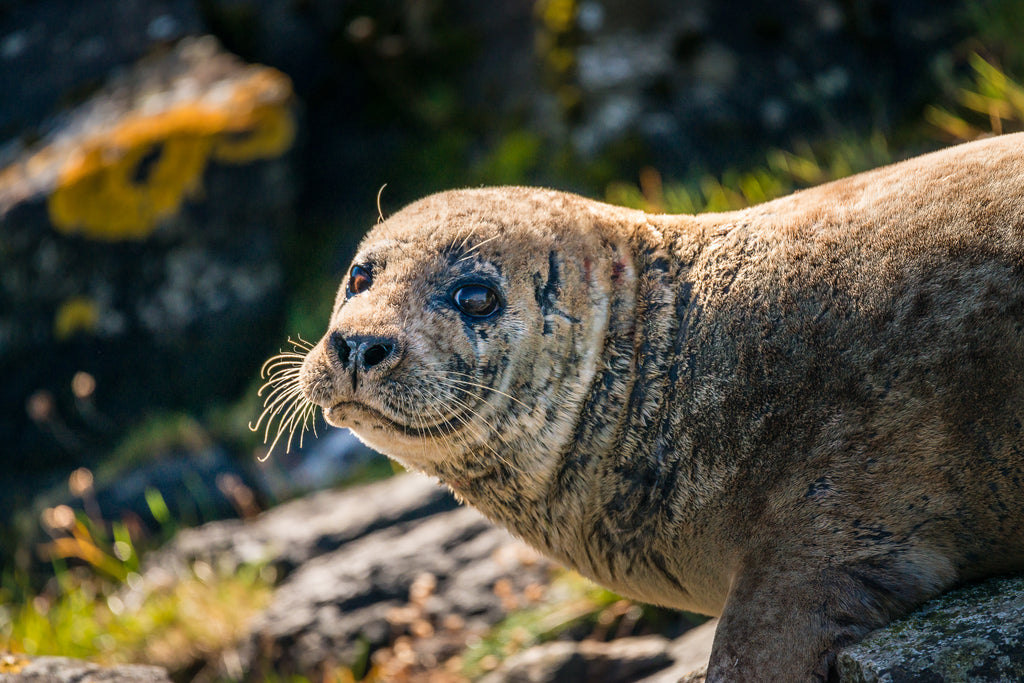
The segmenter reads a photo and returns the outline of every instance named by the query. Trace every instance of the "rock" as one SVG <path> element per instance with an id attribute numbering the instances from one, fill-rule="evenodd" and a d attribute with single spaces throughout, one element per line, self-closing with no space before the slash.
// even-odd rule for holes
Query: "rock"
<path id="1" fill-rule="evenodd" d="M 156 666 L 124 665 L 105 667 L 84 661 L 63 657 L 29 657 L 18 655 L 1 655 L 0 660 L 0 683 L 80 683 L 84 681 L 91 683 L 172 683 L 165 669 Z"/>
<path id="2" fill-rule="evenodd" d="M 249 642 L 241 648 L 241 660 L 252 666 L 261 661 L 274 661 L 277 671 L 308 673 L 320 670 L 325 662 L 354 663 L 360 648 L 379 649 L 391 639 L 418 628 L 436 634 L 440 643 L 421 643 L 417 653 L 436 661 L 451 631 L 480 633 L 503 618 L 513 608 L 506 597 L 522 592 L 529 584 L 547 583 L 550 566 L 470 508 L 460 508 L 419 521 L 402 523 L 375 532 L 304 564 L 277 589 L 272 604 L 253 626 Z M 445 625 L 453 616 L 459 617 L 455 628 Z M 417 580 L 430 588 L 416 593 Z M 495 591 L 499 581 L 504 581 L 504 591 Z"/>
<path id="3" fill-rule="evenodd" d="M 3 2 L 0 6 L 0 89 L 5 95 L 0 111 L 0 141 L 10 139 L 32 130 L 64 108 L 63 103 L 77 100 L 108 78 L 112 70 L 133 63 L 155 47 L 186 35 L 204 32 L 201 10 L 193 0 L 154 0 L 146 2 L 86 2 L 79 0 L 48 0 L 37 2 Z"/>
<path id="4" fill-rule="evenodd" d="M 174 567 L 184 570 L 197 560 L 228 570 L 240 564 L 268 562 L 283 576 L 270 606 L 257 618 L 232 660 L 251 670 L 270 661 L 277 672 L 311 675 L 329 665 L 357 665 L 369 656 L 382 674 L 401 659 L 400 679 L 413 671 L 427 672 L 454 661 L 472 639 L 481 636 L 516 608 L 530 605 L 529 588 L 549 585 L 553 566 L 469 508 L 458 507 L 446 489 L 419 475 L 404 475 L 354 489 L 320 492 L 270 510 L 249 521 L 224 521 L 181 532 L 169 546 L 147 559 L 143 584 L 159 583 Z M 995 580 L 943 596 L 840 653 L 837 669 L 840 682 L 999 681 L 1024 679 L 1024 577 Z M 609 641 L 559 641 L 533 646 L 509 659 L 486 677 L 487 683 L 575 680 L 700 683 L 709 657 L 717 621 L 711 620 L 671 640 L 660 635 L 627 637 Z"/>
<path id="5" fill-rule="evenodd" d="M 552 642 L 530 648 L 509 658 L 495 671 L 481 678 L 479 683 L 549 683 L 557 681 L 586 681 L 590 683 L 632 683 L 651 671 L 662 669 L 671 663 L 668 640 L 659 636 L 641 636 L 616 639 L 608 642 L 583 641 L 579 642 Z"/>
<path id="6" fill-rule="evenodd" d="M 282 578 L 270 606 L 254 623 L 236 655 L 244 668 L 271 661 L 276 671 L 309 674 L 329 665 L 350 665 L 373 653 L 382 653 L 380 671 L 401 664 L 396 678 L 437 668 L 464 650 L 467 642 L 482 635 L 516 608 L 537 604 L 551 580 L 552 565 L 470 508 L 458 507 L 447 490 L 428 478 L 409 474 L 348 490 L 321 492 L 278 506 L 249 521 L 223 521 L 180 532 L 170 545 L 147 558 L 141 586 L 162 584 L 198 560 L 227 571 L 243 563 L 270 563 Z M 635 680 L 662 670 L 675 678 L 707 661 L 714 624 L 694 628 L 678 640 L 642 637 L 604 643 L 569 644 L 540 655 L 524 655 L 528 670 L 566 670 L 581 666 L 604 670 L 611 680 Z M 670 678 L 654 676 L 649 683 L 666 683 Z"/>
<path id="7" fill-rule="evenodd" d="M 206 405 L 216 398 L 235 397 L 278 343 L 278 327 L 282 314 L 283 256 L 280 242 L 292 223 L 292 192 L 289 151 L 295 131 L 290 80 L 275 69 L 247 64 L 222 50 L 213 38 L 186 39 L 115 74 L 86 101 L 55 116 L 31 135 L 11 141 L 0 155 L 0 363 L 0 439 L 6 444 L 10 465 L 7 476 L 41 477 L 57 467 L 93 463 L 140 417 L 152 409 Z M 12 491 L 38 490 L 39 484 L 6 483 Z M 4 496 L 3 507 L 17 505 L 17 496 Z"/>
<path id="8" fill-rule="evenodd" d="M 457 504 L 448 491 L 433 480 L 417 475 L 401 475 L 380 482 L 341 491 L 321 491 L 271 509 L 250 520 L 228 520 L 212 523 L 193 529 L 182 530 L 168 546 L 147 558 L 146 571 L 164 571 L 176 567 L 184 567 L 199 559 L 227 571 L 242 564 L 267 563 L 273 566 L 283 578 L 312 559 L 331 552 L 372 533 L 455 509 Z"/>
<path id="9" fill-rule="evenodd" d="M 637 683 L 677 683 L 686 676 L 695 672 L 701 677 L 709 659 L 715 631 L 718 623 L 718 619 L 712 619 L 691 629 L 672 641 L 668 649 L 672 662 L 670 666 L 642 679 Z M 703 678 L 695 678 L 693 683 L 698 683 Z"/>
<path id="10" fill-rule="evenodd" d="M 932 600 L 910 615 L 872 633 L 861 642 L 844 650 L 838 657 L 836 666 L 841 683 L 923 683 L 927 681 L 971 682 L 1024 681 L 1024 577 L 992 580 L 956 591 Z"/>
<path id="11" fill-rule="evenodd" d="M 261 662 L 273 662 L 274 671 L 312 674 L 328 664 L 351 665 L 360 655 L 388 646 L 405 635 L 415 635 L 414 663 L 426 671 L 462 651 L 469 634 L 479 635 L 515 608 L 527 604 L 526 587 L 549 584 L 552 565 L 469 508 L 458 507 L 451 495 L 434 481 L 411 473 L 349 490 L 320 492 L 276 507 L 249 521 L 220 521 L 182 532 L 165 548 L 147 558 L 138 591 L 164 584 L 199 559 L 224 571 L 245 562 L 270 563 L 282 578 L 271 604 L 253 625 L 237 656 L 244 669 L 258 669 Z"/>
<path id="12" fill-rule="evenodd" d="M 937 2 L 827 2 L 775 4 L 742 1 L 726 3 L 693 0 L 682 5 L 671 0 L 606 0 L 574 3 L 577 13 L 567 17 L 562 2 L 540 1 L 539 51 L 557 87 L 545 96 L 572 103 L 565 115 L 576 150 L 587 156 L 598 155 L 625 139 L 642 141 L 635 163 L 649 165 L 670 176 L 687 176 L 694 167 L 723 168 L 768 145 L 790 148 L 797 142 L 827 134 L 837 123 L 849 130 L 887 129 L 917 112 L 922 102 L 939 89 L 933 71 L 965 32 L 960 3 L 953 0 Z"/>

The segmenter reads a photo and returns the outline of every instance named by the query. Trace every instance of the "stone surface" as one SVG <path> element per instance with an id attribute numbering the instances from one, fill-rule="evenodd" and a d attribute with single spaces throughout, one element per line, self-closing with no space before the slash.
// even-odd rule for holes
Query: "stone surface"
<path id="1" fill-rule="evenodd" d="M 481 633 L 510 611 L 494 588 L 503 579 L 510 593 L 520 592 L 529 584 L 546 583 L 550 565 L 527 551 L 524 556 L 515 551 L 520 545 L 472 509 L 461 508 L 419 521 L 400 524 L 373 533 L 302 565 L 277 590 L 271 605 L 252 627 L 250 641 L 242 649 L 242 662 L 274 661 L 276 670 L 287 672 L 316 672 L 326 662 L 353 663 L 360 647 L 379 648 L 417 622 L 443 636 L 446 618 L 459 616 L 457 630 Z M 420 601 L 416 619 L 402 619 L 402 608 L 417 603 L 412 590 L 418 579 L 431 585 L 428 598 Z"/>
<path id="2" fill-rule="evenodd" d="M 279 577 L 283 578 L 312 559 L 331 552 L 374 532 L 456 509 L 457 504 L 448 491 L 435 481 L 416 475 L 403 475 L 353 489 L 317 492 L 271 509 L 248 521 L 227 520 L 181 531 L 167 547 L 147 557 L 146 568 L 153 570 L 166 570 L 200 560 L 227 570 L 242 564 L 268 563 L 277 569 Z"/>
<path id="3" fill-rule="evenodd" d="M 5 93 L 4 103 L 0 103 L 0 141 L 11 139 L 36 128 L 66 106 L 67 102 L 79 100 L 117 68 L 133 63 L 155 47 L 185 35 L 202 32 L 203 23 L 199 7 L 191 0 L 167 0 L 88 2 L 77 0 L 47 0 L 43 2 L 20 2 L 16 0 L 0 0 L 0 91 Z"/>
<path id="4" fill-rule="evenodd" d="M 419 475 L 404 475 L 354 489 L 320 492 L 270 510 L 249 521 L 224 521 L 181 532 L 169 546 L 147 559 L 142 586 L 160 584 L 199 561 L 227 570 L 244 563 L 267 563 L 277 569 L 280 580 L 270 607 L 252 624 L 249 635 L 230 659 L 245 669 L 270 661 L 276 671 L 311 675 L 329 665 L 349 665 L 370 657 L 381 673 L 391 671 L 403 681 L 445 666 L 516 608 L 542 605 L 554 567 L 470 508 L 458 507 L 446 489 Z M 1024 578 L 994 580 L 944 596 L 840 653 L 837 680 L 844 682 L 1004 681 L 1024 679 Z M 717 622 L 713 619 L 674 638 L 663 634 L 682 630 L 675 621 L 656 628 L 661 635 L 587 639 L 594 627 L 561 632 L 559 641 L 532 646 L 505 661 L 485 679 L 488 683 L 578 680 L 650 683 L 700 682 L 710 654 Z"/>
<path id="5" fill-rule="evenodd" d="M 62 657 L 27 657 L 19 655 L 0 655 L 0 683 L 172 683 L 170 678 L 165 670 L 156 666 L 126 665 L 104 667 L 81 660 Z"/>
<path id="6" fill-rule="evenodd" d="M 404 475 L 352 489 L 319 492 L 272 509 L 248 521 L 223 521 L 180 532 L 171 544 L 146 559 L 140 592 L 186 574 L 197 560 L 226 571 L 245 563 L 270 564 L 280 580 L 272 603 L 251 627 L 248 638 L 228 660 L 240 662 L 241 671 L 271 661 L 276 671 L 310 674 L 329 664 L 348 665 L 372 654 L 384 679 L 413 680 L 445 665 L 514 609 L 542 605 L 555 567 L 470 508 L 458 507 L 446 489 L 420 475 Z M 708 628 L 702 625 L 678 641 L 644 637 L 605 644 L 588 643 L 539 656 L 542 664 L 524 664 L 530 670 L 566 671 L 581 667 L 605 671 L 611 680 L 632 680 L 662 669 L 686 671 L 707 660 Z M 667 628 L 678 632 L 689 620 L 670 620 Z M 594 629 L 579 629 L 580 639 Z"/>
<path id="7" fill-rule="evenodd" d="M 24 494 L 40 488 L 37 480 L 54 468 L 89 464 L 108 451 L 125 429 L 151 410 L 208 404 L 213 398 L 235 397 L 274 347 L 282 314 L 283 258 L 280 241 L 291 225 L 294 194 L 289 171 L 294 125 L 289 78 L 274 69 L 247 64 L 222 50 L 213 38 L 187 39 L 113 75 L 83 103 L 62 112 L 31 136 L 11 142 L 0 162 L 0 322 L 0 437 L 7 447 L 9 468 L 7 489 Z M 18 494 L 4 497 L 0 509 L 19 503 Z"/>
<path id="8" fill-rule="evenodd" d="M 646 674 L 664 668 L 673 661 L 669 653 L 670 641 L 659 636 L 640 636 L 617 639 L 607 642 L 584 641 L 580 642 L 553 642 L 533 647 L 509 658 L 495 671 L 481 678 L 479 683 L 549 683 L 555 681 L 586 681 L 590 683 L 633 683 Z"/>
<path id="9" fill-rule="evenodd" d="M 888 128 L 915 111 L 936 87 L 933 79 L 937 66 L 949 61 L 949 49 L 965 31 L 958 1 L 878 0 L 871 2 L 810 2 L 777 4 L 692 0 L 684 5 L 670 0 L 603 0 L 572 3 L 577 12 L 572 21 L 565 21 L 562 2 L 541 2 L 541 56 L 568 115 L 569 133 L 577 150 L 592 155 L 627 140 L 641 142 L 644 153 L 637 163 L 650 165 L 669 175 L 686 175 L 695 167 L 721 168 L 769 144 L 790 148 L 796 140 L 818 137 L 841 123 L 845 129 Z"/>
<path id="10" fill-rule="evenodd" d="M 1024 577 L 992 580 L 951 593 L 931 601 L 910 615 L 870 634 L 866 639 L 840 653 L 837 663 L 839 678 L 843 683 L 922 683 L 936 681 L 971 683 L 1024 680 Z"/>
<path id="11" fill-rule="evenodd" d="M 718 623 L 718 619 L 712 619 L 688 631 L 671 642 L 668 651 L 672 659 L 671 665 L 651 675 L 640 680 L 639 683 L 677 683 L 686 676 L 695 672 L 703 672 L 709 660 L 715 631 Z M 697 677 L 696 681 L 703 680 Z"/>

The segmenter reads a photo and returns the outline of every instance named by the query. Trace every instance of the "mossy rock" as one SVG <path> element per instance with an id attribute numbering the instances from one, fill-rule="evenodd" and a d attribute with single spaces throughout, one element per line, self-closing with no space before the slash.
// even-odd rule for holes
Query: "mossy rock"
<path id="1" fill-rule="evenodd" d="M 167 407 L 193 407 L 239 395 L 263 359 L 276 348 L 283 315 L 283 240 L 294 226 L 291 150 L 296 128 L 290 79 L 277 70 L 244 62 L 222 50 L 212 37 L 188 38 L 115 74 L 86 101 L 62 113 L 36 144 L 23 148 L 0 172 L 0 369 L 6 379 L 0 391 L 0 436 L 7 447 L 10 476 L 31 476 L 65 464 L 88 464 L 116 442 L 123 430 L 155 410 Z M 4 505 L 18 502 L 6 495 Z"/>
<path id="2" fill-rule="evenodd" d="M 847 683 L 923 683 L 927 682 L 970 683 L 1024 680 L 1024 577 L 993 580 L 950 593 L 927 603 L 909 616 L 876 631 L 859 643 L 843 651 L 836 662 L 840 680 Z"/>

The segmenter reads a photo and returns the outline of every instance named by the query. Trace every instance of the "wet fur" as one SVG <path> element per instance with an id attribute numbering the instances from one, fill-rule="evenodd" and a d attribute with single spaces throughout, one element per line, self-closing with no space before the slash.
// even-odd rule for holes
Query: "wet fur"
<path id="1" fill-rule="evenodd" d="M 349 426 L 370 445 L 451 485 L 457 494 L 543 551 L 620 593 L 662 605 L 721 615 L 707 680 L 826 680 L 836 650 L 959 582 L 1024 569 L 1024 135 L 1009 135 L 945 150 L 733 213 L 680 216 L 649 215 L 547 190 L 503 188 L 446 192 L 413 204 L 370 231 L 355 261 L 374 263 L 375 281 L 367 292 L 346 300 L 343 285 L 326 336 L 307 354 L 300 385 L 333 424 Z M 332 332 L 393 336 L 401 352 L 353 386 L 329 348 Z M 506 311 L 485 324 L 468 321 L 445 298 L 452 286 L 473 276 L 490 278 L 502 291 Z"/>

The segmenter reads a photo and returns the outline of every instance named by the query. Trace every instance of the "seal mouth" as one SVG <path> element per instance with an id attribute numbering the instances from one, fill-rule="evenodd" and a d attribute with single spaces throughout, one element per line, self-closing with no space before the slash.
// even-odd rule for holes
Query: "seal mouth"
<path id="1" fill-rule="evenodd" d="M 469 424 L 469 419 L 477 413 L 472 406 L 467 406 L 465 410 L 456 413 L 443 421 L 419 427 L 413 426 L 399 422 L 373 407 L 360 402 L 352 401 L 340 401 L 325 411 L 331 418 L 337 418 L 339 413 L 345 414 L 353 410 L 367 415 L 374 420 L 380 423 L 376 428 L 388 430 L 412 437 L 419 438 L 432 438 L 449 439 L 454 434 Z M 350 420 L 339 420 L 349 426 Z"/>

